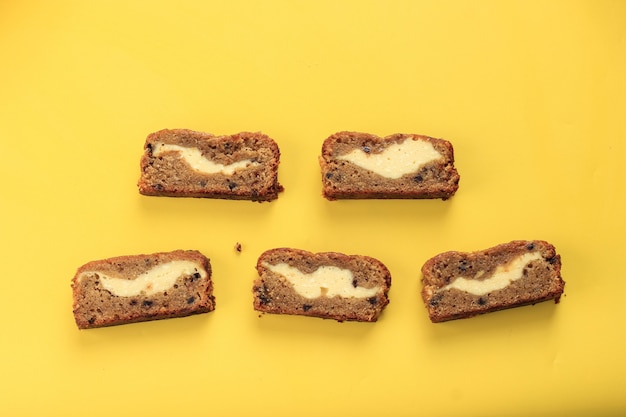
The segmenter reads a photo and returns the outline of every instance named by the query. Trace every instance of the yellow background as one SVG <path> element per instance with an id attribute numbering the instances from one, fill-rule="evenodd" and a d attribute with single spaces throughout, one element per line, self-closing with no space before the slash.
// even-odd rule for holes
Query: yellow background
<path id="1" fill-rule="evenodd" d="M 623 383 L 626 372 L 625 276 L 626 2 L 620 1 L 284 1 L 156 2 L 100 1 L 0 2 L 0 213 L 2 270 L 0 281 L 0 416 L 214 415 L 219 416 L 440 416 L 615 415 L 626 412 Z M 70 281 L 77 267 L 93 259 L 178 249 L 198 249 L 212 259 L 217 307 L 213 313 L 186 318 L 78 332 L 72 317 Z M 260 130 L 277 140 L 283 156 L 278 175 L 286 190 L 274 203 L 144 197 L 138 194 L 139 159 L 146 134 L 164 128 L 187 128 L 221 134 Z M 446 250 L 478 250 L 515 239 L 546 239 L 555 245 L 562 256 L 566 293 L 560 304 L 546 303 L 443 324 L 430 324 L 420 297 L 420 267 L 429 257 Z M 323 139 L 341 129 L 383 134 L 406 132 L 446 138 L 454 144 L 461 179 L 459 193 L 449 201 L 324 201 L 317 159 Z M 266 315 L 260 318 L 252 308 L 251 288 L 258 254 L 278 246 L 369 255 L 382 260 L 392 272 L 391 302 L 377 323 L 341 323 L 313 318 Z"/>

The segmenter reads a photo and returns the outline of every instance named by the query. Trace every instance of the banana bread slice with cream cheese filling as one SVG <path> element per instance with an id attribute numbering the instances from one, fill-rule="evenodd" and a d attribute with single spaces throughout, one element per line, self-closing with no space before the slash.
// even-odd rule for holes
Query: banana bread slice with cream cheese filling
<path id="1" fill-rule="evenodd" d="M 259 277 L 253 284 L 254 308 L 259 311 L 269 313 L 303 315 L 344 321 L 348 320 L 369 322 L 376 321 L 385 307 L 389 303 L 388 294 L 391 283 L 391 276 L 385 265 L 371 257 L 359 255 L 346 255 L 335 252 L 312 253 L 303 250 L 287 248 L 279 248 L 266 251 L 258 258 L 257 267 Z"/>
<path id="2" fill-rule="evenodd" d="M 78 269 L 72 281 L 73 299 L 73 311 L 77 326 L 81 329 L 116 325 L 151 320 L 186 316 L 212 311 L 215 307 L 215 300 L 213 295 L 212 272 L 209 259 L 197 251 L 178 250 L 171 252 L 165 252 L 146 255 L 123 256 L 89 262 Z"/>
<path id="3" fill-rule="evenodd" d="M 438 322 L 475 316 L 479 314 L 551 300 L 558 302 L 563 292 L 565 284 L 561 276 L 561 259 L 554 246 L 547 242 L 539 240 L 531 241 L 514 241 L 476 252 L 446 252 L 429 259 L 422 267 L 423 282 L 422 296 L 432 322 Z"/>
<path id="4" fill-rule="evenodd" d="M 180 197 L 197 197 L 262 201 L 270 201 L 276 199 L 283 188 L 278 181 L 278 170 L 280 155 L 279 147 L 274 140 L 261 133 L 244 132 L 231 135 L 220 136 L 184 129 L 165 129 L 151 134 L 147 137 L 141 162 L 141 175 L 138 183 L 139 191 L 142 195 Z"/>

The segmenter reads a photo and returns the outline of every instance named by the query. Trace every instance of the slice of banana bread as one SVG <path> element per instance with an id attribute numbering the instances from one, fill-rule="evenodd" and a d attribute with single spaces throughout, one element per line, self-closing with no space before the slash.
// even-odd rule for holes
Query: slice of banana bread
<path id="1" fill-rule="evenodd" d="M 264 134 L 245 132 L 224 136 L 215 136 L 211 134 L 184 129 L 162 130 L 151 134 L 147 137 L 141 162 L 141 174 L 138 184 L 140 194 L 155 196 L 186 197 L 198 197 L 263 201 L 270 201 L 276 199 L 283 188 L 278 181 L 278 171 L 280 152 L 276 142 Z"/>
<path id="2" fill-rule="evenodd" d="M 257 267 L 259 278 L 254 282 L 253 289 L 255 310 L 268 313 L 301 315 L 332 319 L 339 321 L 359 321 L 372 322 L 377 320 L 380 314 L 389 302 L 388 293 L 391 283 L 391 276 L 387 268 L 379 261 L 371 257 L 358 255 L 346 255 L 334 252 L 314 253 L 292 248 L 277 248 L 266 251 L 258 258 Z"/>
<path id="3" fill-rule="evenodd" d="M 470 253 L 453 251 L 440 254 L 428 260 L 422 267 L 423 283 L 422 297 L 425 303 L 432 323 L 475 316 L 479 314 L 551 300 L 558 302 L 563 292 L 565 284 L 560 274 L 561 260 L 553 245 L 545 241 L 535 240 L 533 241 L 513 241 L 484 250 Z"/>
<path id="4" fill-rule="evenodd" d="M 78 328 L 83 329 L 124 324 L 128 323 L 185 316 L 213 311 L 215 307 L 210 260 L 197 251 L 172 251 L 145 255 L 123 256 L 89 262 L 78 269 L 72 281 L 73 297 L 73 311 Z"/>
<path id="5" fill-rule="evenodd" d="M 331 136 L 324 141 L 319 161 L 321 166 L 323 193 L 324 197 L 330 200 L 339 199 L 411 199 L 436 198 L 447 199 L 454 195 L 457 190 L 460 177 L 454 165 L 454 152 L 451 142 L 415 134 L 395 134 L 382 138 L 372 134 L 355 132 L 340 132 Z"/>

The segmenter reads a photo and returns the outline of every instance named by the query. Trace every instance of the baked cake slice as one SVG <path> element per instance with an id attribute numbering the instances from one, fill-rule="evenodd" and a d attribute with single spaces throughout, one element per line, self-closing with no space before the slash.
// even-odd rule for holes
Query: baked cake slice
<path id="1" fill-rule="evenodd" d="M 425 303 L 432 323 L 474 316 L 478 314 L 551 300 L 558 302 L 563 292 L 565 284 L 561 276 L 561 260 L 553 245 L 545 241 L 535 240 L 533 241 L 514 241 L 481 251 L 467 253 L 453 251 L 440 254 L 428 260 L 422 267 L 423 283 L 422 297 Z"/>
<path id="2" fill-rule="evenodd" d="M 145 255 L 123 256 L 89 262 L 78 269 L 72 281 L 73 297 L 73 311 L 78 328 L 84 329 L 175 317 L 180 317 L 213 311 L 215 307 L 210 260 L 197 251 L 172 251 Z"/>
<path id="3" fill-rule="evenodd" d="M 341 199 L 447 199 L 454 195 L 457 190 L 460 177 L 454 165 L 453 145 L 448 141 L 415 134 L 395 134 L 382 138 L 372 134 L 355 132 L 340 132 L 331 136 L 324 141 L 319 161 L 321 166 L 323 194 L 328 200 Z"/>
<path id="4" fill-rule="evenodd" d="M 313 253 L 298 249 L 284 248 L 277 248 L 266 251 L 258 258 L 257 267 L 259 278 L 254 282 L 253 289 L 255 310 L 268 313 L 301 315 L 318 317 L 340 321 L 357 321 L 372 322 L 377 320 L 380 314 L 389 302 L 388 293 L 391 283 L 391 276 L 384 264 L 374 258 L 358 255 L 346 255 L 334 252 Z"/>
<path id="5" fill-rule="evenodd" d="M 166 130 L 151 133 L 147 138 L 141 163 L 141 175 L 138 183 L 139 191 L 142 195 L 180 197 L 197 197 L 267 201 L 276 199 L 283 188 L 278 182 L 279 148 L 275 141 L 261 133 L 244 132 L 225 136 L 215 136 L 211 134 L 184 129 Z"/>

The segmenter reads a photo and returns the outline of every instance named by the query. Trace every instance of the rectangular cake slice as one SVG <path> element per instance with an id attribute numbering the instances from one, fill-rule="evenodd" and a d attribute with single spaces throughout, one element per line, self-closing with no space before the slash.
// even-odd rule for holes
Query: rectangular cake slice
<path id="1" fill-rule="evenodd" d="M 283 188 L 278 181 L 278 169 L 280 153 L 277 143 L 264 134 L 245 132 L 224 136 L 215 136 L 211 134 L 183 129 L 163 130 L 151 134 L 147 137 L 141 162 L 141 175 L 138 183 L 139 191 L 142 195 L 180 197 L 198 197 L 263 201 L 270 201 L 276 199 Z"/>
<path id="2" fill-rule="evenodd" d="M 197 251 L 172 251 L 145 255 L 123 256 L 89 262 L 78 269 L 72 281 L 73 299 L 73 311 L 78 328 L 84 329 L 175 317 L 180 317 L 212 311 L 215 307 L 210 260 Z"/>
<path id="3" fill-rule="evenodd" d="M 389 303 L 388 294 L 391 283 L 391 277 L 387 268 L 379 261 L 370 257 L 358 255 L 346 255 L 334 252 L 313 253 L 298 249 L 284 248 L 276 248 L 265 252 L 258 258 L 257 267 L 259 278 L 254 282 L 253 289 L 255 310 L 268 313 L 301 315 L 318 317 L 340 321 L 357 321 L 372 322 L 377 320 L 384 307 Z"/>
<path id="4" fill-rule="evenodd" d="M 432 323 L 475 316 L 479 314 L 551 300 L 559 301 L 565 285 L 560 273 L 562 262 L 553 245 L 536 239 L 535 241 L 514 241 L 477 252 L 459 252 L 453 251 L 440 254 L 428 260 L 422 267 L 423 283 L 422 297 L 425 303 Z"/>
<path id="5" fill-rule="evenodd" d="M 452 144 L 448 141 L 415 134 L 395 134 L 382 138 L 371 134 L 355 132 L 339 132 L 326 139 L 322 146 L 322 153 L 319 159 L 322 176 L 322 189 L 324 197 L 330 200 L 339 199 L 447 199 L 454 195 L 457 190 L 460 177 L 454 165 L 454 154 Z"/>

